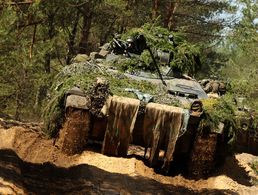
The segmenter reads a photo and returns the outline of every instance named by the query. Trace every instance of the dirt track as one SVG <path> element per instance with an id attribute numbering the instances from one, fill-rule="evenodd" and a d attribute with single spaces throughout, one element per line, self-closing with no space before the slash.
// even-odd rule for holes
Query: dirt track
<path id="1" fill-rule="evenodd" d="M 69 157 L 61 153 L 53 144 L 53 140 L 49 140 L 45 138 L 38 132 L 28 127 L 13 127 L 6 129 L 0 126 L 0 193 L 5 194 L 40 194 L 44 193 L 65 194 L 147 194 L 193 194 L 197 193 L 206 194 L 258 194 L 258 187 L 251 184 L 250 180 L 255 177 L 247 163 L 258 157 L 247 154 L 239 154 L 234 157 L 229 158 L 224 166 L 213 176 L 207 179 L 196 180 L 188 179 L 180 175 L 174 176 L 164 176 L 157 174 L 150 168 L 145 166 L 143 162 L 134 158 L 122 158 L 108 157 L 98 153 L 90 151 L 86 151 L 79 155 Z"/>

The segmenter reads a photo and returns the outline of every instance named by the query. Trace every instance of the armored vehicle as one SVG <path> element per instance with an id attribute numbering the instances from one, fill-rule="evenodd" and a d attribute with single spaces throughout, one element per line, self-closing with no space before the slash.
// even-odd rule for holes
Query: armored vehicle
<path id="1" fill-rule="evenodd" d="M 101 59 L 96 58 L 96 54 L 92 60 L 79 64 L 70 65 L 67 69 L 74 67 L 80 74 L 75 76 L 81 78 L 90 77 L 90 73 L 96 71 L 103 76 L 107 75 L 115 81 L 115 83 L 123 79 L 128 83 L 118 84 L 119 87 L 123 88 L 126 92 L 135 94 L 135 96 L 126 97 L 110 92 L 111 83 L 102 78 L 98 78 L 90 90 L 85 90 L 78 88 L 74 88 L 66 92 L 63 110 L 65 116 L 56 143 L 63 151 L 69 154 L 77 153 L 85 149 L 88 140 L 101 142 L 101 153 L 113 156 L 124 157 L 128 155 L 129 146 L 132 144 L 145 148 L 143 158 L 147 158 L 150 166 L 159 167 L 166 173 L 170 171 L 172 161 L 180 162 L 186 166 L 192 174 L 201 175 L 210 171 L 214 164 L 217 138 L 217 133 L 210 133 L 204 136 L 199 134 L 197 130 L 202 116 L 203 110 L 201 100 L 209 98 L 198 82 L 187 76 L 177 72 L 171 68 L 167 68 L 165 72 L 160 70 L 158 66 L 155 58 L 169 62 L 170 59 L 165 60 L 165 56 L 170 57 L 170 55 L 155 56 L 144 40 L 144 37 L 140 36 L 134 44 L 130 44 L 115 40 L 112 44 L 111 50 L 106 52 L 103 51 L 99 52 Z M 154 72 L 142 71 L 134 71 L 121 73 L 115 68 L 106 65 L 105 62 L 111 58 L 115 58 L 124 57 L 129 58 L 133 55 L 137 55 L 147 48 L 153 60 Z M 136 88 L 128 87 L 132 83 L 140 83 L 138 86 L 145 84 L 153 88 L 158 89 L 158 94 L 147 93 Z M 60 82 L 54 89 L 58 89 L 66 84 Z M 73 80 L 72 75 L 69 71 L 67 79 Z M 79 86 L 84 81 L 79 79 L 79 83 L 73 83 Z M 85 68 L 87 70 L 85 74 L 81 74 Z"/>

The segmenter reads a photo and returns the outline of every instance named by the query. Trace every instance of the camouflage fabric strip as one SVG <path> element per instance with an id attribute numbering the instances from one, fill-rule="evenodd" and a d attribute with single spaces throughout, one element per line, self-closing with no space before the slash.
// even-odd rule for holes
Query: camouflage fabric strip
<path id="1" fill-rule="evenodd" d="M 162 145 L 165 145 L 165 161 L 172 161 L 173 154 L 175 146 L 179 133 L 180 129 L 182 128 L 183 118 L 184 112 L 182 108 L 152 103 L 149 103 L 146 107 L 146 111 L 144 121 L 144 140 L 146 145 L 149 146 L 151 145 L 151 151 L 149 160 L 151 165 L 155 165 L 157 161 L 159 156 L 159 152 Z"/>
<path id="2" fill-rule="evenodd" d="M 118 156 L 126 156 L 129 144 L 132 131 L 133 130 L 137 115 L 138 110 L 140 105 L 140 101 L 135 99 L 123 97 L 115 96 L 113 96 L 108 106 L 107 112 L 108 116 L 108 122 L 105 137 L 103 144 L 102 152 L 105 154 L 113 155 Z M 114 145 L 114 146 L 110 148 L 116 148 L 115 151 L 109 151 L 109 145 Z"/>

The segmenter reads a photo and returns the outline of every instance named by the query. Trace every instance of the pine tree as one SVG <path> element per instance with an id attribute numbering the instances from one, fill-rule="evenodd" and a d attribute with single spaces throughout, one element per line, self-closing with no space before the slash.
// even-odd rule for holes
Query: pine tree
<path id="1" fill-rule="evenodd" d="M 258 86 L 257 82 L 258 78 L 258 55 L 257 57 L 258 50 L 257 46 L 258 44 L 258 40 L 257 23 L 255 23 L 255 19 L 257 18 L 258 8 L 256 0 L 241 0 L 238 2 L 242 4 L 243 10 L 242 9 L 243 16 L 240 22 L 232 32 L 227 42 L 227 46 L 225 49 L 227 50 L 230 57 L 226 67 L 221 71 L 225 78 L 230 79 L 232 86 L 235 95 L 247 98 L 247 103 L 255 108 L 258 108 L 257 96 L 258 94 Z"/>

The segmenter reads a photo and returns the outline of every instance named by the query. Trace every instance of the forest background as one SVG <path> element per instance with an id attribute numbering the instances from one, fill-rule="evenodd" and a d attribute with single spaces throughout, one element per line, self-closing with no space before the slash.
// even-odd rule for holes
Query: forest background
<path id="1" fill-rule="evenodd" d="M 56 74 L 65 66 L 69 66 L 73 58 L 78 54 L 88 54 L 93 51 L 98 51 L 100 46 L 110 41 L 115 33 L 122 34 L 133 28 L 138 27 L 148 23 L 165 28 L 170 31 L 178 33 L 192 46 L 198 49 L 201 59 L 202 67 L 194 74 L 195 79 L 209 78 L 211 77 L 229 82 L 231 86 L 231 93 L 237 96 L 246 98 L 247 104 L 257 110 L 258 106 L 258 31 L 257 21 L 258 15 L 257 0 L 236 0 L 232 1 L 214 0 L 54 0 L 0 0 L 0 102 L 0 112 L 11 115 L 18 119 L 39 119 L 41 110 L 44 105 L 44 100 L 48 99 L 48 91 Z"/>

